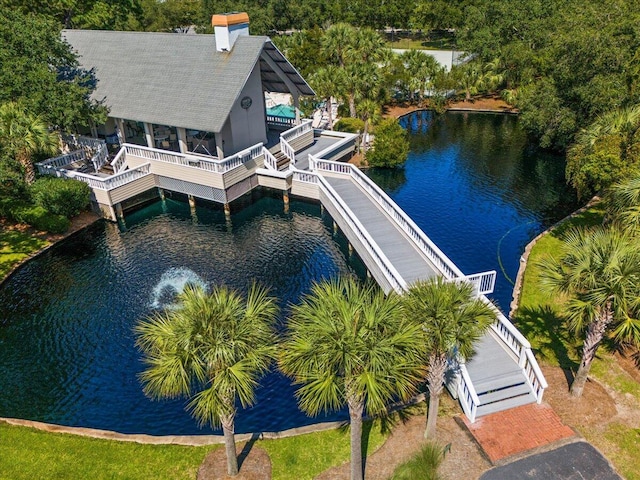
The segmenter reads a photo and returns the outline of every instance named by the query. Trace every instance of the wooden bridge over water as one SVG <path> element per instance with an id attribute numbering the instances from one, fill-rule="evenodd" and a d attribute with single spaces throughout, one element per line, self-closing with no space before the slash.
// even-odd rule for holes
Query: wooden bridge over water
<path id="1" fill-rule="evenodd" d="M 476 345 L 474 357 L 467 364 L 451 362 L 452 375 L 447 387 L 460 402 L 465 413 L 471 421 L 483 415 L 529 403 L 540 402 L 547 384 L 534 357 L 529 343 L 509 321 L 484 295 L 493 292 L 496 271 L 465 275 L 381 189 L 355 166 L 335 161 L 353 150 L 354 136 L 337 133 L 314 131 L 308 121 L 283 133 L 279 145 L 270 149 L 260 144 L 223 160 L 125 144 L 112 163 L 113 175 L 82 173 L 68 166 L 81 156 L 75 152 L 38 164 L 41 173 L 74 178 L 84 181 L 92 187 L 94 199 L 106 216 L 114 220 L 122 213 L 121 203 L 154 187 L 186 193 L 191 198 L 201 198 L 225 204 L 260 185 L 320 201 L 350 242 L 372 275 L 385 291 L 404 291 L 415 281 L 438 275 L 452 281 L 467 281 L 474 285 L 477 295 L 496 309 L 497 320 Z M 94 157 L 92 163 L 103 161 Z"/>

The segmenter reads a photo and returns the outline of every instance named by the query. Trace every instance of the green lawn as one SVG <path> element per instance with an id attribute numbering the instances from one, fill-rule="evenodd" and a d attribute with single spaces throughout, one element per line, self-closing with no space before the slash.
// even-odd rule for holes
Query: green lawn
<path id="1" fill-rule="evenodd" d="M 48 244 L 47 241 L 33 237 L 29 234 L 14 230 L 1 229 L 0 234 L 0 281 L 5 278 L 8 273 L 19 263 Z"/>
<path id="2" fill-rule="evenodd" d="M 561 316 L 562 298 L 551 298 L 542 292 L 539 285 L 540 270 L 536 263 L 543 257 L 558 255 L 563 232 L 574 226 L 594 226 L 602 223 L 604 211 L 596 206 L 569 220 L 551 233 L 544 236 L 534 246 L 528 259 L 523 285 L 519 309 L 513 317 L 514 322 L 531 343 L 536 352 L 536 356 L 541 363 L 576 370 L 580 358 L 579 354 L 582 340 L 567 330 Z M 614 464 L 619 471 L 629 480 L 640 480 L 640 462 L 637 453 L 640 448 L 640 430 L 624 424 L 618 422 L 605 425 L 604 430 L 589 429 L 579 432 L 604 453 Z M 605 344 L 600 347 L 596 360 L 592 365 L 590 376 L 608 387 L 611 391 L 624 396 L 630 401 L 640 406 L 640 384 L 621 368 Z"/>
<path id="3" fill-rule="evenodd" d="M 76 478 L 81 479 L 194 479 L 198 468 L 207 453 L 218 446 L 192 447 L 169 445 L 150 445 L 89 438 L 66 434 L 49 433 L 30 428 L 13 426 L 0 422 L 0 480 L 29 480 L 37 478 L 58 479 Z M 340 429 L 314 433 L 283 439 L 257 441 L 256 445 L 266 450 L 271 457 L 274 480 L 299 479 L 310 479 L 329 467 L 349 461 L 349 429 Z M 369 425 L 365 430 L 365 443 L 369 455 L 379 447 L 386 437 Z"/>
<path id="4" fill-rule="evenodd" d="M 593 207 L 567 221 L 551 232 L 539 239 L 533 248 L 529 256 L 523 282 L 519 307 L 513 319 L 520 330 L 530 342 L 536 353 L 537 358 L 548 364 L 569 368 L 576 367 L 579 359 L 577 349 L 582 343 L 567 331 L 559 313 L 561 298 L 551 298 L 541 290 L 539 283 L 540 269 L 537 264 L 541 259 L 558 254 L 562 236 L 569 228 L 581 226 L 592 226 L 601 224 L 604 212 L 600 207 Z"/>
<path id="5" fill-rule="evenodd" d="M 216 447 L 190 447 L 167 445 L 143 445 L 135 443 L 93 439 L 74 435 L 49 433 L 25 427 L 11 426 L 0 422 L 0 478 L 9 480 L 46 479 L 180 479 L 195 479 L 197 469 L 207 452 Z"/>

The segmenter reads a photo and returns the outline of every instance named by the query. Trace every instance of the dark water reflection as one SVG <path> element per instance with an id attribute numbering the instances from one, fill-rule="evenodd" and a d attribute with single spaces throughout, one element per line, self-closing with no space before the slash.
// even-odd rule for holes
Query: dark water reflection
<path id="1" fill-rule="evenodd" d="M 184 401 L 152 402 L 143 396 L 137 377 L 142 368 L 132 331 L 136 319 L 149 314 L 155 305 L 172 302 L 176 288 L 188 281 L 228 285 L 244 291 L 253 279 L 269 286 L 279 300 L 285 316 L 288 306 L 308 290 L 312 281 L 352 272 L 363 274 L 362 266 L 356 257 L 348 258 L 346 241 L 341 235 L 333 236 L 330 218 L 322 218 L 319 205 L 292 201 L 289 212 L 284 214 L 282 198 L 266 195 L 244 205 L 233 205 L 239 211 L 228 222 L 221 210 L 199 207 L 194 219 L 186 203 L 171 200 L 153 205 L 127 216 L 127 229 L 123 232 L 114 224 L 100 223 L 65 242 L 28 264 L 0 289 L 0 416 L 31 419 L 61 424 L 108 429 L 128 433 L 175 434 L 204 433 L 184 411 Z M 281 430 L 326 419 L 345 418 L 339 414 L 310 420 L 298 410 L 290 381 L 275 372 L 265 378 L 257 394 L 257 406 L 238 415 L 237 432 Z"/>
<path id="2" fill-rule="evenodd" d="M 307 291 L 312 281 L 350 272 L 363 276 L 363 266 L 354 255 L 350 259 L 345 238 L 332 232 L 331 219 L 321 213 L 320 205 L 293 201 L 285 214 L 281 195 L 262 193 L 234 205 L 234 214 L 228 222 L 220 208 L 198 207 L 194 217 L 186 203 L 170 199 L 156 203 L 127 216 L 125 232 L 113 224 L 100 223 L 62 243 L 24 267 L 0 288 L 0 416 L 24 418 L 62 424 L 109 429 L 127 433 L 174 434 L 204 433 L 184 411 L 183 401 L 153 402 L 143 396 L 137 377 L 142 367 L 131 330 L 136 320 L 152 311 L 154 305 L 172 301 L 173 289 L 189 281 L 213 284 L 222 283 L 244 290 L 253 279 L 269 286 L 281 302 L 284 318 L 288 306 Z M 563 183 L 563 160 L 531 149 L 512 115 L 448 114 L 435 119 L 427 112 L 404 120 L 411 130 L 412 152 L 404 169 L 368 172 L 463 271 L 469 273 L 495 269 L 499 272 L 495 299 L 507 309 L 520 255 L 526 243 L 547 225 L 574 209 L 573 195 Z M 238 415 L 237 432 L 280 430 L 340 416 L 309 419 L 298 410 L 290 382 L 274 372 L 263 380 L 255 407 Z"/>
<path id="3" fill-rule="evenodd" d="M 497 270 L 498 276 L 494 299 L 507 311 L 511 299 L 512 283 L 517 273 L 520 256 L 526 244 L 538 233 L 576 208 L 575 194 L 566 184 L 564 178 L 564 158 L 541 151 L 530 144 L 516 117 L 511 115 L 453 112 L 438 116 L 424 111 L 401 118 L 401 123 L 410 133 L 411 151 L 402 175 L 395 171 L 371 170 L 368 174 L 382 185 L 389 181 L 394 187 L 387 190 L 390 195 L 446 254 L 467 274 L 488 270 Z M 396 181 L 402 177 L 406 179 L 401 185 Z"/>

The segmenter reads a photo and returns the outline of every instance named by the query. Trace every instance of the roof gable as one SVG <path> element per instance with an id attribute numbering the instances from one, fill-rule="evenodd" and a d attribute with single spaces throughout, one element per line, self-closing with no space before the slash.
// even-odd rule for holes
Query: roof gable
<path id="1" fill-rule="evenodd" d="M 221 131 L 234 103 L 241 93 L 246 82 L 257 63 L 267 38 L 260 36 L 242 36 L 237 39 L 231 52 L 216 52 L 214 35 L 186 35 L 167 33 L 129 32 L 79 30 L 63 30 L 62 34 L 77 54 L 81 66 L 87 70 L 94 69 L 98 82 L 92 98 L 104 102 L 110 109 L 110 116 L 158 124 L 164 124 L 214 132 Z"/>

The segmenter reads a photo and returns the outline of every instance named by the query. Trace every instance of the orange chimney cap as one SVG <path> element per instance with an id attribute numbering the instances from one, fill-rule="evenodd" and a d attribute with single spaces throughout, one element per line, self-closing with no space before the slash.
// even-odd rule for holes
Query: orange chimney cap
<path id="1" fill-rule="evenodd" d="M 226 27 L 234 25 L 249 23 L 249 15 L 245 12 L 230 12 L 232 13 L 217 14 L 212 16 L 212 26 L 217 26 Z"/>

